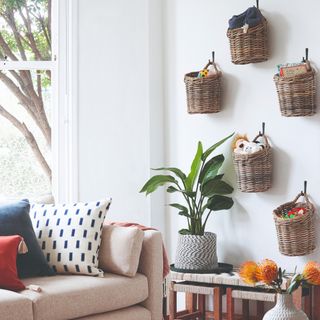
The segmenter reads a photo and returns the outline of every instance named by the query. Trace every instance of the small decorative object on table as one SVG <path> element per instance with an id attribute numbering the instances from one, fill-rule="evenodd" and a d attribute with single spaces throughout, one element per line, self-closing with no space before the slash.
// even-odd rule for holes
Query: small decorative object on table
<path id="1" fill-rule="evenodd" d="M 186 206 L 175 203 L 169 205 L 179 210 L 179 215 L 186 217 L 188 227 L 179 231 L 179 237 L 175 263 L 175 267 L 179 269 L 204 270 L 211 270 L 218 267 L 218 261 L 216 251 L 216 234 L 205 231 L 208 219 L 212 212 L 229 209 L 233 206 L 233 202 L 232 198 L 225 196 L 233 192 L 232 186 L 222 180 L 224 174 L 219 174 L 219 170 L 224 162 L 224 156 L 221 154 L 211 158 L 209 157 L 215 149 L 221 145 L 233 135 L 233 133 L 204 151 L 201 141 L 199 142 L 196 154 L 192 163 L 190 173 L 187 175 L 177 168 L 160 168 L 154 170 L 165 170 L 173 173 L 176 177 L 172 175 L 156 175 L 149 179 L 140 191 L 148 194 L 154 192 L 160 185 L 169 184 L 166 192 L 173 193 L 178 192 L 183 196 Z"/>
<path id="2" fill-rule="evenodd" d="M 291 279 L 290 285 L 286 291 L 283 291 L 281 286 L 284 278 L 290 278 L 281 268 L 280 269 L 274 261 L 266 259 L 258 264 L 252 261 L 245 262 L 240 269 L 240 277 L 247 283 L 260 285 L 260 288 L 264 286 L 277 293 L 277 302 L 275 307 L 267 312 L 263 318 L 263 320 L 308 320 L 308 318 L 304 312 L 296 308 L 293 302 L 292 293 L 300 287 L 298 286 L 320 285 L 320 265 L 314 262 L 308 262 L 305 267 L 302 274 L 295 274 Z"/>
<path id="3" fill-rule="evenodd" d="M 280 252 L 284 255 L 291 256 L 301 256 L 309 254 L 315 249 L 315 237 L 314 214 L 314 206 L 310 201 L 307 194 L 307 183 L 305 180 L 304 187 L 304 191 L 301 191 L 293 201 L 284 204 L 275 209 L 273 213 L 277 234 Z M 303 202 L 297 202 L 302 195 L 305 201 Z"/>
<path id="4" fill-rule="evenodd" d="M 315 114 L 316 110 L 316 75 L 315 71 L 311 66 L 308 56 L 309 51 L 306 47 L 306 56 L 301 63 L 297 63 L 282 65 L 278 65 L 278 73 L 274 76 L 274 80 L 277 90 L 281 112 L 282 116 L 290 117 L 305 116 L 311 116 Z"/>
<path id="5" fill-rule="evenodd" d="M 222 74 L 215 62 L 215 54 L 216 53 L 212 52 L 212 61 L 209 61 L 205 67 L 201 71 L 193 72 L 186 74 L 184 79 L 186 87 L 187 99 L 188 113 L 192 114 L 203 113 L 216 113 L 221 111 L 222 82 L 221 84 Z"/>
<path id="6" fill-rule="evenodd" d="M 251 143 L 246 136 L 236 136 L 233 146 L 233 160 L 235 169 L 237 176 L 238 188 L 243 192 L 262 192 L 267 190 L 271 187 L 272 171 L 272 154 L 268 139 L 265 134 L 265 122 L 262 125 L 262 132 L 259 133 Z"/>
<path id="7" fill-rule="evenodd" d="M 248 9 L 242 14 L 233 16 L 229 21 L 229 27 L 227 33 L 229 39 L 232 61 L 235 64 L 245 64 L 262 62 L 268 60 L 269 55 L 268 42 L 267 21 L 261 13 L 259 9 L 259 1 L 257 0 L 257 5 Z"/>

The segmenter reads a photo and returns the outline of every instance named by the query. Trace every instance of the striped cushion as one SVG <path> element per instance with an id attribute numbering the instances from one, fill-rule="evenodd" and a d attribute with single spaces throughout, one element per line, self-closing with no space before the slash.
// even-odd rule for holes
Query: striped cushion
<path id="1" fill-rule="evenodd" d="M 100 246 L 103 223 L 105 216 L 110 204 L 110 200 L 104 200 L 88 203 L 81 203 L 57 205 L 33 204 L 30 211 L 30 215 L 38 242 L 50 266 L 58 273 L 86 274 L 87 275 L 102 276 L 103 272 L 98 267 L 98 255 Z"/>

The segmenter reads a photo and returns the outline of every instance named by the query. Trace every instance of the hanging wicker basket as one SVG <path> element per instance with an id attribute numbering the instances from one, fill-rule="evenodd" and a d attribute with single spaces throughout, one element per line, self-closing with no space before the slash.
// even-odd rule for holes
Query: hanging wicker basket
<path id="1" fill-rule="evenodd" d="M 188 113 L 191 114 L 216 113 L 221 111 L 222 85 L 222 74 L 220 70 L 218 70 L 216 64 L 213 62 L 212 64 L 216 70 L 216 74 L 208 76 L 204 78 L 197 78 L 199 72 L 193 72 L 186 74 L 184 79 L 186 87 L 187 101 Z"/>
<path id="2" fill-rule="evenodd" d="M 265 148 L 257 152 L 250 154 L 238 154 L 233 152 L 233 161 L 237 177 L 237 181 L 238 187 L 242 192 L 262 192 L 266 191 L 271 187 L 272 175 L 272 151 L 269 143 L 267 138 L 264 134 L 260 134 L 254 139 L 254 141 L 259 137 L 264 136 L 266 143 Z"/>
<path id="3" fill-rule="evenodd" d="M 306 193 L 302 192 L 292 201 L 284 204 L 278 207 L 273 213 L 278 238 L 279 250 L 283 255 L 290 256 L 301 256 L 309 254 L 315 250 L 315 237 L 314 214 L 314 207 L 310 201 Z M 283 211 L 294 208 L 295 207 L 302 207 L 306 208 L 306 214 L 289 219 L 284 219 L 281 215 Z M 297 202 L 301 196 L 304 196 L 305 200 L 304 202 Z"/>
<path id="4" fill-rule="evenodd" d="M 234 64 L 238 64 L 242 65 L 245 64 L 262 62 L 268 60 L 269 57 L 268 40 L 267 21 L 264 17 L 262 22 L 256 26 L 248 29 L 246 33 L 245 33 L 243 28 L 228 29 L 227 34 L 230 44 L 231 57 Z"/>
<path id="5" fill-rule="evenodd" d="M 316 72 L 312 69 L 307 72 L 307 73 L 298 75 L 293 77 L 282 77 L 278 75 L 278 74 L 274 76 L 274 80 L 277 90 L 280 107 L 281 112 L 282 116 L 290 117 L 307 116 L 311 116 L 315 114 L 316 110 Z"/>

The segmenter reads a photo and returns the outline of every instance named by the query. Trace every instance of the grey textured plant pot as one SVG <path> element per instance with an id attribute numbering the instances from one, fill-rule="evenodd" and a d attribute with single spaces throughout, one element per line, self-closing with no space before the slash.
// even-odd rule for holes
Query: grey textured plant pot
<path id="1" fill-rule="evenodd" d="M 218 262 L 216 250 L 216 234 L 209 232 L 205 232 L 204 236 L 194 235 L 179 235 L 177 250 L 176 252 L 175 267 L 180 269 L 199 270 L 210 270 L 218 266 Z"/>

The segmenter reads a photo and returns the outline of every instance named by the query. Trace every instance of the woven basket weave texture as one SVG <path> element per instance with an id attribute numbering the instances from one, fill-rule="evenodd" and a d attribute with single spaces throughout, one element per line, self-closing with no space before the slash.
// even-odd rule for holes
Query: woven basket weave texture
<path id="1" fill-rule="evenodd" d="M 222 74 L 219 70 L 216 75 L 208 76 L 204 78 L 197 78 L 198 72 L 193 72 L 186 74 L 184 79 L 186 87 L 187 98 L 188 114 L 207 113 L 216 113 L 221 111 L 222 93 Z"/>
<path id="2" fill-rule="evenodd" d="M 273 213 L 277 234 L 279 247 L 279 251 L 284 255 L 289 256 L 301 256 L 309 254 L 315 250 L 315 237 L 314 214 L 314 207 L 305 194 L 301 193 L 292 201 L 284 204 L 275 209 Z M 297 206 L 301 206 L 307 209 L 305 214 L 291 219 L 285 219 L 281 218 L 281 211 L 291 209 Z M 305 197 L 305 202 L 298 202 L 298 199 L 304 195 Z"/>
<path id="3" fill-rule="evenodd" d="M 264 136 L 266 143 L 265 149 L 259 151 L 252 154 L 239 154 L 233 153 L 233 161 L 237 177 L 237 181 L 238 187 L 242 192 L 262 192 L 266 191 L 271 187 L 272 181 L 272 151 L 266 136 Z M 260 136 L 258 136 L 253 140 L 255 140 Z"/>
<path id="4" fill-rule="evenodd" d="M 268 60 L 269 56 L 268 39 L 267 21 L 264 17 L 263 20 L 259 25 L 248 29 L 247 33 L 244 33 L 243 28 L 232 29 L 228 29 L 227 34 L 230 44 L 231 57 L 234 64 L 245 64 L 262 62 Z"/>
<path id="5" fill-rule="evenodd" d="M 278 75 L 274 75 L 274 80 L 276 87 L 282 116 L 290 117 L 305 116 L 311 116 L 315 114 L 316 110 L 316 75 L 313 69 L 308 72 L 294 77 L 281 77 Z"/>

